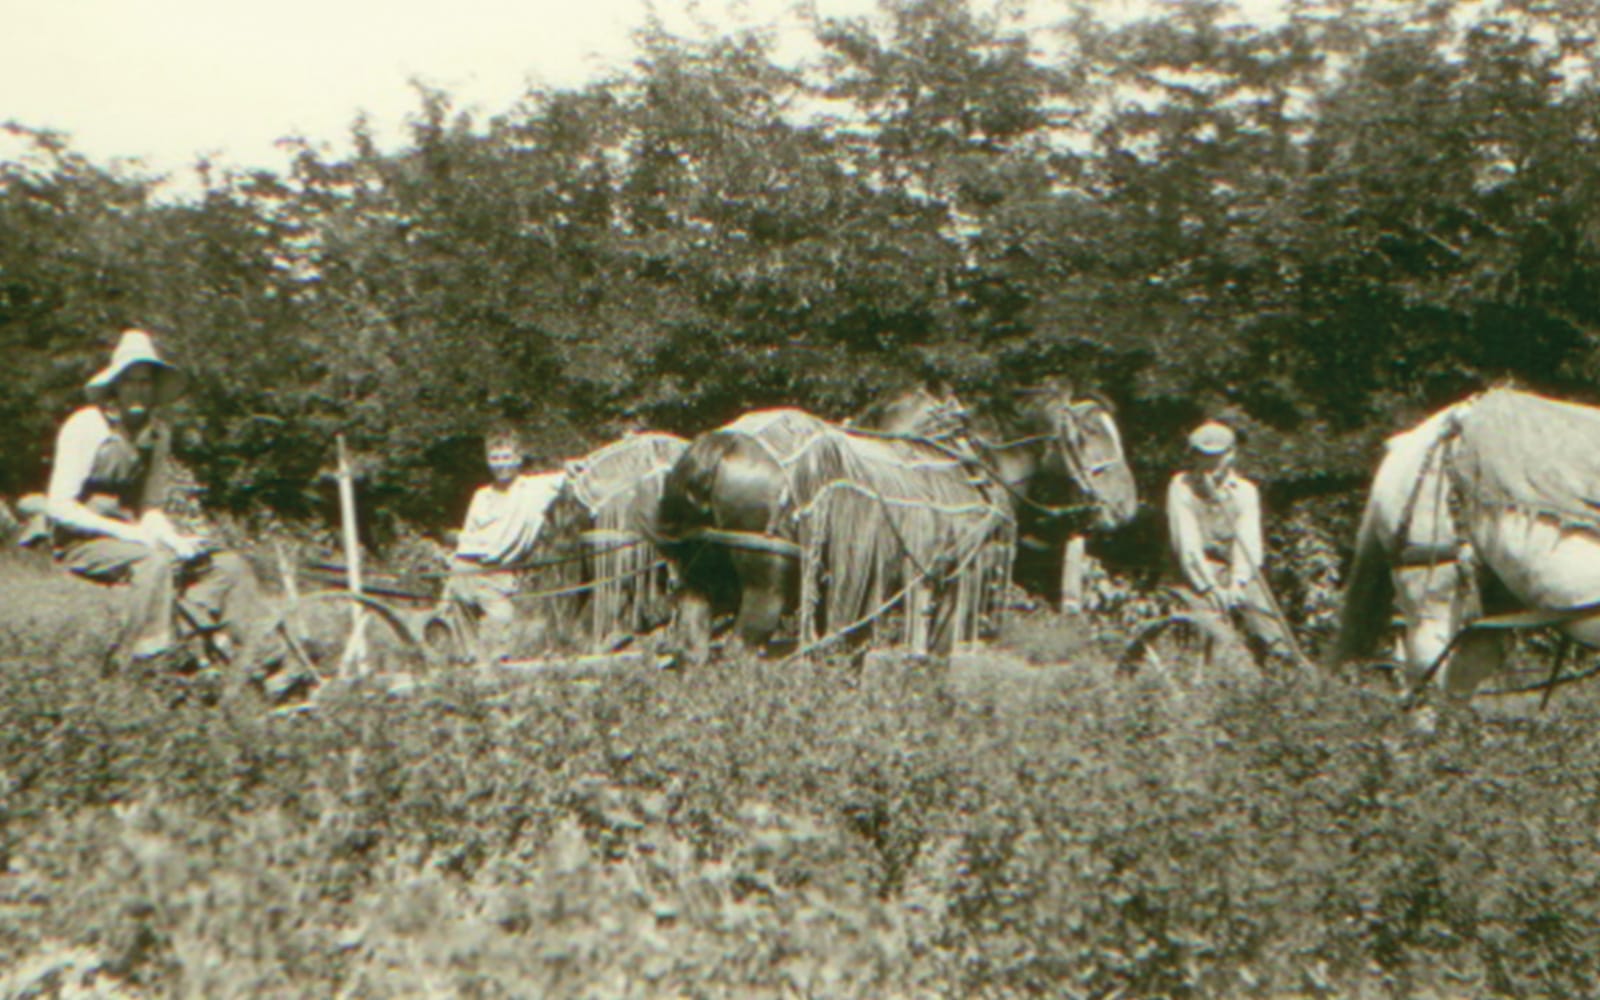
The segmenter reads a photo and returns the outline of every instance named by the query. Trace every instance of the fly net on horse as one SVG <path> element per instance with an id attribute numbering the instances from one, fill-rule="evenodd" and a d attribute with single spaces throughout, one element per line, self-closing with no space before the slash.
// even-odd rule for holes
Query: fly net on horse
<path id="1" fill-rule="evenodd" d="M 798 545 L 801 553 L 800 638 L 806 644 L 816 641 L 822 628 L 836 634 L 871 621 L 898 602 L 905 608 L 905 641 L 920 649 L 926 641 L 932 613 L 947 614 L 952 641 L 969 641 L 997 617 L 1014 547 L 1015 525 L 1009 505 L 988 477 L 974 472 L 956 450 L 921 440 L 855 434 L 797 409 L 751 412 L 723 429 L 755 440 L 782 471 L 787 496 L 772 532 Z"/>
<path id="2" fill-rule="evenodd" d="M 575 508 L 578 514 L 571 533 L 558 531 L 555 543 L 567 552 L 554 558 L 570 558 L 579 554 L 569 550 L 575 540 L 583 553 L 581 581 L 568 572 L 565 578 L 585 589 L 573 595 L 572 611 L 584 606 L 593 642 L 600 643 L 617 634 L 643 631 L 664 615 L 668 586 L 667 572 L 652 538 L 665 475 L 687 447 L 685 440 L 659 431 L 629 435 L 566 465 L 561 503 Z"/>
<path id="3" fill-rule="evenodd" d="M 1478 510 L 1511 508 L 1554 519 L 1564 527 L 1600 531 L 1600 409 L 1500 387 L 1481 394 L 1463 413 L 1451 463 L 1456 485 Z"/>
<path id="4" fill-rule="evenodd" d="M 1389 620 L 1383 609 L 1397 601 L 1406 623 L 1405 656 L 1411 667 L 1467 691 L 1499 666 L 1502 652 L 1492 630 L 1553 623 L 1581 642 L 1594 639 L 1594 624 L 1583 611 L 1600 591 L 1600 410 L 1508 388 L 1494 388 L 1441 411 L 1392 440 L 1374 478 L 1347 583 L 1335 660 L 1358 659 L 1372 650 Z M 1486 573 L 1499 582 L 1497 601 L 1514 614 L 1484 616 L 1487 593 L 1479 586 Z"/>

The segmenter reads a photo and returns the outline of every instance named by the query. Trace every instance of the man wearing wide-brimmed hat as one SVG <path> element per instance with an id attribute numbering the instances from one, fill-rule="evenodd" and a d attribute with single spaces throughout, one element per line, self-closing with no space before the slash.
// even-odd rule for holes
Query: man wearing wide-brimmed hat
<path id="1" fill-rule="evenodd" d="M 202 539 L 180 532 L 164 511 L 170 475 L 171 431 L 159 409 L 179 396 L 186 385 L 183 373 L 160 356 L 149 334 L 137 329 L 123 332 L 108 365 L 90 379 L 85 388 L 91 404 L 72 413 L 58 434 L 46 500 L 56 561 L 72 572 L 102 584 L 129 584 L 130 604 L 117 643 L 119 657 L 131 662 L 180 668 L 174 620 L 177 593 L 181 590 L 187 604 L 214 618 L 236 650 L 254 643 L 265 624 L 256 576 L 242 557 L 232 552 L 208 551 Z"/>
<path id="2" fill-rule="evenodd" d="M 1226 616 L 1237 610 L 1248 629 L 1274 657 L 1290 660 L 1297 658 L 1294 642 L 1281 618 L 1262 575 L 1264 555 L 1259 489 L 1235 469 L 1237 434 L 1228 424 L 1209 420 L 1193 430 L 1188 439 L 1189 467 L 1173 476 L 1168 488 L 1166 502 L 1171 545 L 1190 601 Z"/>

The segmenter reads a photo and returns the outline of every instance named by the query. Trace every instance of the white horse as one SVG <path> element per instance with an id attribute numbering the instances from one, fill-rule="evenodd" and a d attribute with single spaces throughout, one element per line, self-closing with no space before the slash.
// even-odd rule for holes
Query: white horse
<path id="1" fill-rule="evenodd" d="M 1500 631 L 1462 629 L 1484 613 L 1482 594 L 1498 595 L 1512 605 L 1490 611 L 1549 611 L 1553 617 L 1600 601 L 1600 508 L 1591 497 L 1600 498 L 1600 411 L 1509 389 L 1495 389 L 1448 407 L 1388 441 L 1363 514 L 1354 561 L 1346 588 L 1334 658 L 1340 664 L 1372 655 L 1397 610 L 1404 623 L 1403 659 L 1414 680 L 1436 671 L 1437 682 L 1453 693 L 1468 694 L 1503 665 L 1504 647 Z M 1586 646 L 1600 646 L 1600 614 L 1574 616 L 1560 623 L 1561 631 Z"/>

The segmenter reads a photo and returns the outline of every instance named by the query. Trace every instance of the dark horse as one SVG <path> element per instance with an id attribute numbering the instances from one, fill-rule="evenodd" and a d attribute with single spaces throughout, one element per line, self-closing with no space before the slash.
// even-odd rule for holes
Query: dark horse
<path id="1" fill-rule="evenodd" d="M 944 623 L 984 614 L 984 580 L 1009 577 L 1018 519 L 1088 514 L 1096 527 L 1112 528 L 1130 521 L 1136 510 L 1135 488 L 1109 408 L 1058 388 L 1021 392 L 992 413 L 988 433 L 975 432 L 965 409 L 946 395 L 918 390 L 875 407 L 857 426 L 847 430 L 795 410 L 759 411 L 695 439 L 666 477 L 658 524 L 679 574 L 678 609 L 691 660 L 705 658 L 713 613 L 734 612 L 737 639 L 754 649 L 766 646 L 786 612 L 799 611 L 803 633 L 854 631 L 898 599 Z M 917 629 L 906 632 L 944 652 L 962 628 Z"/>

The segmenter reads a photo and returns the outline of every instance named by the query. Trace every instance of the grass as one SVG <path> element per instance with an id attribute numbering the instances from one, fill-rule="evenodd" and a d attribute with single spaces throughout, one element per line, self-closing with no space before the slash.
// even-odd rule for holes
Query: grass
<path id="1" fill-rule="evenodd" d="M 1596 698 L 1586 687 L 1564 693 L 1544 716 L 1501 719 L 1445 705 L 1430 732 L 1381 694 L 1326 681 L 1226 680 L 1180 690 L 1153 677 L 1116 681 L 1102 641 L 1060 640 L 1071 661 L 1046 662 L 1054 620 L 1024 633 L 1026 648 L 965 654 L 945 669 L 876 654 L 861 666 L 740 661 L 692 673 L 641 671 L 594 679 L 529 677 L 495 686 L 448 674 L 403 696 L 356 684 L 330 693 L 310 713 L 272 714 L 244 702 L 173 707 L 133 678 L 101 678 L 95 659 L 109 596 L 14 558 L 0 565 L 0 995 L 133 996 L 1010 997 L 1584 997 L 1600 977 Z"/>

